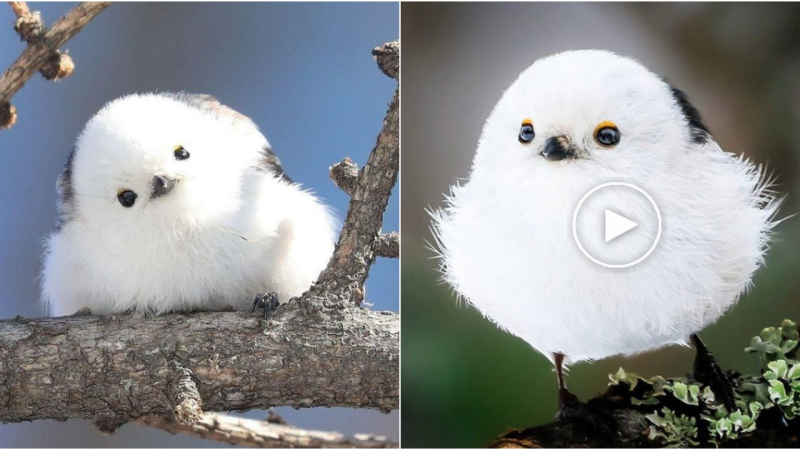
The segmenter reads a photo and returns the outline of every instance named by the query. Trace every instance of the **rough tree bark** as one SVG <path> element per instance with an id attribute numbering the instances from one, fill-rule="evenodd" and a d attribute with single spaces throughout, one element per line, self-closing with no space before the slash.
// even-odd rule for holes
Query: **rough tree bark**
<path id="1" fill-rule="evenodd" d="M 265 326 L 258 316 L 243 312 L 205 312 L 147 317 L 138 315 L 78 316 L 30 320 L 19 318 L 0 322 L 0 421 L 11 422 L 45 419 L 83 418 L 93 420 L 107 430 L 147 414 L 172 414 L 174 405 L 168 382 L 176 375 L 176 364 L 191 371 L 202 401 L 202 409 L 209 411 L 237 411 L 275 406 L 342 406 L 375 408 L 385 411 L 396 409 L 398 402 L 398 366 L 399 328 L 396 314 L 351 308 L 323 309 L 312 298 L 287 303 Z"/>
<path id="2" fill-rule="evenodd" d="M 400 237 L 395 233 L 381 235 L 382 220 L 399 168 L 399 97 L 396 91 L 374 148 L 364 168 L 352 177 L 351 202 L 335 253 L 316 284 L 300 298 L 278 308 L 266 323 L 258 316 L 243 312 L 200 312 L 149 317 L 138 315 L 93 316 L 89 315 L 39 319 L 17 318 L 0 322 L 0 421 L 5 423 L 45 419 L 91 419 L 101 430 L 110 431 L 131 420 L 173 432 L 179 432 L 240 445 L 397 447 L 397 443 L 379 437 L 361 436 L 347 438 L 334 433 L 312 432 L 286 427 L 254 424 L 246 420 L 218 416 L 202 411 L 240 411 L 277 406 L 345 406 L 393 411 L 399 404 L 399 317 L 397 313 L 368 311 L 359 307 L 370 266 L 378 254 L 393 257 Z M 41 55 L 63 43 L 107 4 L 80 4 L 46 32 L 41 41 L 31 44 L 0 80 L 0 105 L 7 101 L 42 64 Z M 392 42 L 373 51 L 383 73 L 399 74 L 399 42 Z"/>

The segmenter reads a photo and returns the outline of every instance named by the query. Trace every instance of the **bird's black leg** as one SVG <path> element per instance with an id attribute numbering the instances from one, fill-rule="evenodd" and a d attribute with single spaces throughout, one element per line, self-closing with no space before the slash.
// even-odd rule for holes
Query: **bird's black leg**
<path id="1" fill-rule="evenodd" d="M 255 312 L 256 308 L 263 308 L 264 312 L 264 320 L 268 320 L 270 311 L 273 311 L 280 305 L 277 294 L 274 292 L 270 292 L 265 294 L 259 294 L 254 298 L 252 312 Z"/>
<path id="2" fill-rule="evenodd" d="M 558 400 L 559 410 L 556 417 L 557 420 L 579 422 L 586 425 L 590 431 L 601 435 L 608 439 L 613 440 L 617 426 L 616 421 L 609 413 L 597 406 L 580 402 L 576 396 L 567 390 L 565 383 L 563 373 L 563 367 L 564 355 L 556 353 L 554 357 L 558 383 Z"/>
<path id="3" fill-rule="evenodd" d="M 695 380 L 711 388 L 714 393 L 716 399 L 724 404 L 729 413 L 736 410 L 733 386 L 728 377 L 721 369 L 716 362 L 714 357 L 698 335 L 693 334 L 689 337 L 696 349 L 696 356 L 693 367 L 693 376 Z"/>

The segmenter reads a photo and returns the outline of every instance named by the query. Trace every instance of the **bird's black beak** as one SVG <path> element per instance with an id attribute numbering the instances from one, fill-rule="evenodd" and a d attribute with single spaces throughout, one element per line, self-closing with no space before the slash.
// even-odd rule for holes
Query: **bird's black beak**
<path id="1" fill-rule="evenodd" d="M 168 194 L 174 187 L 177 181 L 167 177 L 161 176 L 155 176 L 152 181 L 153 191 L 151 198 L 152 199 Z"/>
<path id="2" fill-rule="evenodd" d="M 560 161 L 569 158 L 575 158 L 576 154 L 575 150 L 572 146 L 568 138 L 564 136 L 553 136 L 546 140 L 542 155 L 544 158 L 550 161 Z"/>

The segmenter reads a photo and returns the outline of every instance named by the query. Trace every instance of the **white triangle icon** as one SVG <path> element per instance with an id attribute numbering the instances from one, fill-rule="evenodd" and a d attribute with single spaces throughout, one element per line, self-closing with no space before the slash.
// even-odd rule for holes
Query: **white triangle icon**
<path id="1" fill-rule="evenodd" d="M 625 233 L 638 226 L 639 224 L 626 218 L 607 209 L 605 211 L 605 242 L 607 243 Z"/>

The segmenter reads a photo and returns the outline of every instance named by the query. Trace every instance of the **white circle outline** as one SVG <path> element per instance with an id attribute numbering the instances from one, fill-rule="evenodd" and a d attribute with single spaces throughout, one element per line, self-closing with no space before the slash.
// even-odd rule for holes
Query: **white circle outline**
<path id="1" fill-rule="evenodd" d="M 660 239 L 662 232 L 662 217 L 660 211 L 652 197 L 642 189 L 632 184 L 624 182 L 608 182 L 595 187 L 582 197 L 574 211 L 572 225 L 574 239 L 582 253 L 593 262 L 604 267 L 614 269 L 621 269 L 630 267 L 641 262 L 649 256 L 654 250 Z M 621 186 L 631 188 L 645 196 L 654 208 L 658 219 L 658 230 L 656 238 L 648 251 L 638 259 L 632 262 L 625 264 L 610 264 L 600 261 L 589 254 L 582 245 L 577 235 L 576 223 L 578 213 L 585 200 L 593 193 L 601 189 L 610 186 Z"/>

